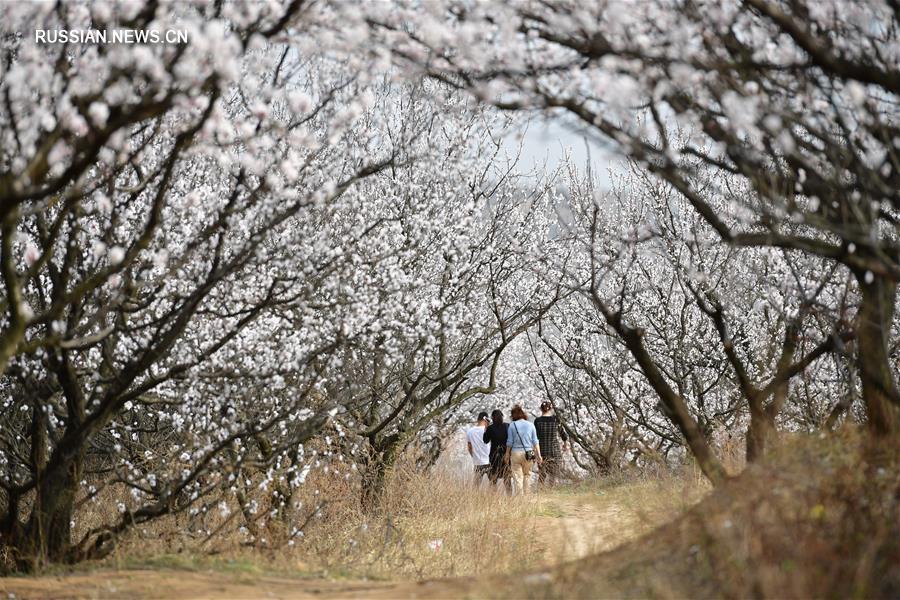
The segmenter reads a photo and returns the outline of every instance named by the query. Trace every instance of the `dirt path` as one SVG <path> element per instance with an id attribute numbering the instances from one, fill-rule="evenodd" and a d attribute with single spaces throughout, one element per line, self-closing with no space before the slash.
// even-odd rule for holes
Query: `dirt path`
<path id="1" fill-rule="evenodd" d="M 580 558 L 592 554 L 609 550 L 637 536 L 642 530 L 639 519 L 618 503 L 590 503 L 579 497 L 571 498 L 552 496 L 541 500 L 544 512 L 553 516 L 540 516 L 536 521 L 536 532 L 542 539 L 547 540 L 546 559 L 548 564 L 556 564 Z"/>
<path id="2" fill-rule="evenodd" d="M 318 598 L 333 592 L 351 595 L 367 591 L 378 584 L 356 582 L 349 584 L 325 581 L 311 581 L 293 578 L 265 577 L 225 574 L 217 572 L 195 572 L 166 569 L 134 570 L 103 571 L 54 577 L 0 579 L 0 590 L 17 598 L 261 598 Z"/>
<path id="3" fill-rule="evenodd" d="M 472 587 L 467 579 L 451 579 L 416 582 L 401 581 L 395 582 L 311 580 L 302 578 L 236 575 L 217 572 L 198 572 L 167 569 L 139 570 L 95 571 L 91 573 L 32 578 L 28 577 L 0 578 L 0 598 L 6 599 L 132 599 L 136 598 L 155 599 L 240 599 L 277 598 L 303 600 L 312 599 L 364 598 L 371 600 L 390 600 L 404 598 L 450 598 L 465 597 Z"/>
<path id="4" fill-rule="evenodd" d="M 322 580 L 214 572 L 183 571 L 171 569 L 96 571 L 88 573 L 34 578 L 0 578 L 0 600 L 19 598 L 129 598 L 234 598 L 270 598 L 319 599 L 358 598 L 381 600 L 408 598 L 451 598 L 478 597 L 477 589 L 484 584 L 465 578 L 441 579 L 418 582 L 402 581 L 395 582 Z M 535 533 L 543 540 L 544 561 L 547 567 L 613 548 L 639 535 L 646 527 L 639 515 L 614 496 L 606 499 L 582 495 L 552 494 L 536 498 L 538 515 L 534 520 Z M 542 573 L 530 575 L 540 579 Z"/>

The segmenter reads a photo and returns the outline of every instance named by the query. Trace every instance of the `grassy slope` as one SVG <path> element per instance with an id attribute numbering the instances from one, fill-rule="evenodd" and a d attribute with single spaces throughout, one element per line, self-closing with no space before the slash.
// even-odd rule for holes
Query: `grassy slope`
<path id="1" fill-rule="evenodd" d="M 22 577 L 0 581 L 0 590 L 13 591 L 20 597 L 53 597 L 62 594 L 72 597 L 220 596 L 333 597 L 397 598 L 410 597 L 482 597 L 482 590 L 498 589 L 524 570 L 555 565 L 618 546 L 677 516 L 707 490 L 694 479 L 662 478 L 612 478 L 553 489 L 523 502 L 483 490 L 476 494 L 455 482 L 436 477 L 405 474 L 390 491 L 384 514 L 367 516 L 370 526 L 363 535 L 359 527 L 360 515 L 348 507 L 311 529 L 303 545 L 290 551 L 263 552 L 233 549 L 212 556 L 187 550 L 180 552 L 160 551 L 167 547 L 138 539 L 104 563 L 53 569 L 43 577 Z M 428 549 L 429 540 L 443 538 L 444 546 L 439 553 Z M 447 574 L 463 578 L 434 580 Z"/>
<path id="2" fill-rule="evenodd" d="M 390 513 L 383 516 L 391 529 L 371 523 L 371 537 L 361 535 L 352 519 L 323 522 L 320 544 L 310 544 L 310 549 L 332 547 L 314 569 L 305 552 L 204 557 L 197 555 L 122 554 L 112 566 L 131 570 L 87 572 L 90 566 L 69 577 L 0 579 L 0 590 L 17 590 L 20 596 L 137 597 L 167 590 L 176 595 L 251 597 L 271 592 L 279 597 L 480 598 L 493 589 L 508 597 L 507 583 L 517 580 L 517 597 L 584 598 L 617 597 L 699 598 L 704 597 L 900 597 L 900 444 L 896 440 L 869 447 L 852 432 L 837 438 L 798 438 L 787 443 L 766 464 L 754 466 L 712 493 L 696 480 L 671 478 L 588 482 L 542 494 L 537 501 L 522 503 L 493 495 L 476 498 L 447 482 L 408 480 L 396 492 Z M 426 551 L 428 541 L 442 535 L 447 553 Z M 357 543 L 349 551 L 346 536 L 352 534 Z M 397 537 L 385 546 L 385 535 L 389 530 Z M 457 578 L 433 580 L 443 574 Z M 470 548 L 483 547 L 473 555 Z"/>
<path id="3" fill-rule="evenodd" d="M 873 446 L 864 444 L 851 432 L 840 438 L 792 440 L 764 465 L 753 466 L 702 501 L 681 518 L 615 550 L 565 565 L 536 579 L 530 597 L 586 598 L 607 597 L 775 597 L 894 598 L 900 595 L 900 444 L 895 439 Z"/>

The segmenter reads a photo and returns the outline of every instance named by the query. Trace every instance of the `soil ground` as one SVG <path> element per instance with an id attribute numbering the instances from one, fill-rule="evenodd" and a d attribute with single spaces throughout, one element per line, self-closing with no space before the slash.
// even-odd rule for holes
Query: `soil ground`
<path id="1" fill-rule="evenodd" d="M 471 598 L 480 596 L 485 584 L 472 578 L 459 578 L 416 581 L 327 580 L 298 577 L 153 568 L 155 569 L 102 570 L 53 576 L 0 578 L 0 598 L 198 598 L 315 598 L 319 599 L 358 598 L 377 600 L 408 598 Z M 549 567 L 615 548 L 674 515 L 645 515 L 636 509 L 632 498 L 621 496 L 614 487 L 605 491 L 553 492 L 538 496 L 533 501 L 539 503 L 533 525 L 537 536 L 542 540 L 544 564 Z M 523 576 L 541 581 L 542 574 L 538 572 Z"/>

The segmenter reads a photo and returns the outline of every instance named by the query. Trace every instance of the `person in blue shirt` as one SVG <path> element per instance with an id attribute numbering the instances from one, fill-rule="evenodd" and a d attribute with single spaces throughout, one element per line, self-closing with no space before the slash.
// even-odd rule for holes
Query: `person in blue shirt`
<path id="1" fill-rule="evenodd" d="M 533 424 L 527 420 L 527 416 L 521 406 L 517 405 L 512 408 L 511 416 L 512 420 L 508 427 L 506 447 L 505 462 L 510 468 L 515 485 L 514 495 L 527 495 L 529 491 L 532 467 L 536 462 L 539 466 L 542 461 L 536 430 Z"/>

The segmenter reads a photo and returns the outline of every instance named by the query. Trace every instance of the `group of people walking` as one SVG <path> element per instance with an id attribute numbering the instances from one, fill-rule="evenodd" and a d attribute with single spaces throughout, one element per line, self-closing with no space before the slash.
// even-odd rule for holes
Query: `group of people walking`
<path id="1" fill-rule="evenodd" d="M 505 422 L 502 410 L 494 410 L 488 419 L 488 412 L 479 413 L 476 425 L 466 430 L 467 448 L 474 464 L 475 484 L 479 485 L 486 475 L 493 486 L 502 481 L 505 488 L 513 494 L 528 494 L 531 486 L 531 474 L 534 465 L 538 465 L 538 482 L 542 485 L 554 485 L 558 479 L 562 458 L 562 451 L 566 446 L 568 438 L 553 410 L 553 404 L 546 400 L 540 405 L 541 415 L 531 423 L 521 405 L 513 406 L 510 422 Z"/>

